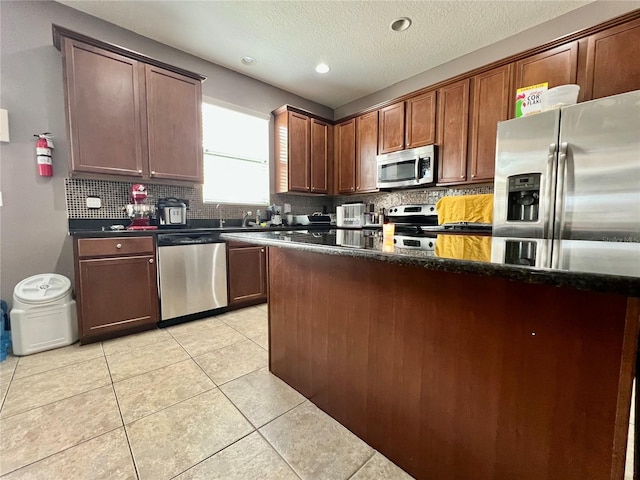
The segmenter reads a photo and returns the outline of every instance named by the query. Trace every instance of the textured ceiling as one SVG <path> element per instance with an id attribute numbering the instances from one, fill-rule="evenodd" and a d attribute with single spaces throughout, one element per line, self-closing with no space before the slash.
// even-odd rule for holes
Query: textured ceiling
<path id="1" fill-rule="evenodd" d="M 142 35 L 263 81 L 324 105 L 335 108 L 524 30 L 587 4 L 591 0 L 573 1 L 503 1 L 242 1 L 66 1 L 62 3 Z M 403 33 L 390 30 L 391 22 L 400 17 L 411 17 L 413 26 Z M 320 62 L 329 64 L 332 71 L 323 75 L 316 73 L 313 67 Z M 239 63 L 242 56 L 252 56 L 258 60 L 252 67 Z"/>

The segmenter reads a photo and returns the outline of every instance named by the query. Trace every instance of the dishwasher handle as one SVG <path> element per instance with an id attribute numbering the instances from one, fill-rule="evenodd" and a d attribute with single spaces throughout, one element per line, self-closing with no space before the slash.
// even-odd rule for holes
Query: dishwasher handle
<path id="1" fill-rule="evenodd" d="M 157 240 L 158 247 L 169 246 L 190 245 L 224 243 L 217 235 L 207 234 L 168 234 L 164 235 L 158 235 Z"/>

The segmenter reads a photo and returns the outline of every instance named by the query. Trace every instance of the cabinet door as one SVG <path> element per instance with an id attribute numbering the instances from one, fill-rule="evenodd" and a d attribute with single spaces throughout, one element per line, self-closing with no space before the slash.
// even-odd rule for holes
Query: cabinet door
<path id="1" fill-rule="evenodd" d="M 405 148 L 412 148 L 434 144 L 436 141 L 436 91 L 432 91 L 412 98 L 406 101 L 406 131 Z"/>
<path id="2" fill-rule="evenodd" d="M 588 38 L 586 73 L 585 100 L 594 99 L 640 89 L 640 19 L 597 33 Z"/>
<path id="3" fill-rule="evenodd" d="M 506 65 L 475 76 L 472 80 L 472 96 L 470 137 L 469 170 L 468 181 L 483 181 L 492 180 L 494 176 L 496 136 L 497 132 L 497 122 L 508 119 L 511 103 L 511 91 L 510 87 L 512 69 L 512 65 Z"/>
<path id="4" fill-rule="evenodd" d="M 289 190 L 308 192 L 310 189 L 310 158 L 309 147 L 310 143 L 309 134 L 309 117 L 295 112 L 288 112 L 288 151 L 289 173 Z"/>
<path id="5" fill-rule="evenodd" d="M 329 136 L 330 125 L 324 122 L 312 118 L 310 121 L 311 134 L 310 163 L 311 178 L 310 187 L 311 192 L 328 194 L 329 184 L 328 180 L 329 176 L 329 149 L 330 134 Z"/>
<path id="6" fill-rule="evenodd" d="M 337 151 L 338 173 L 338 193 L 351 193 L 355 191 L 356 181 L 355 169 L 356 161 L 355 157 L 356 153 L 355 139 L 356 139 L 355 119 L 337 125 L 336 139 L 337 143 L 336 147 Z"/>
<path id="7" fill-rule="evenodd" d="M 438 94 L 438 150 L 439 166 L 438 179 L 439 183 L 460 183 L 465 181 L 466 177 L 468 126 L 469 92 L 470 80 L 466 79 L 441 88 Z"/>
<path id="8" fill-rule="evenodd" d="M 252 247 L 234 248 L 230 248 L 228 252 L 229 274 L 228 272 L 229 290 L 229 305 L 235 305 L 249 303 L 258 303 L 261 301 L 266 301 L 267 292 L 266 267 L 266 247 L 253 246 Z"/>
<path id="9" fill-rule="evenodd" d="M 524 87 L 546 82 L 548 82 L 548 88 L 552 88 L 559 85 L 576 83 L 576 78 L 578 55 L 578 42 L 576 41 L 552 49 L 529 57 L 521 60 L 515 63 L 515 83 L 512 96 L 515 97 L 515 90 Z"/>
<path id="10" fill-rule="evenodd" d="M 361 192 L 368 192 L 377 191 L 377 164 L 378 128 L 378 112 L 376 111 L 357 117 L 356 121 L 356 191 Z"/>
<path id="11" fill-rule="evenodd" d="M 149 174 L 151 178 L 180 180 L 198 182 L 203 182 L 203 165 L 201 108 L 201 82 L 151 65 L 146 65 L 146 111 L 147 131 Z"/>
<path id="12" fill-rule="evenodd" d="M 404 141 L 405 119 L 405 111 L 404 102 L 400 102 L 384 108 L 379 111 L 379 153 L 382 154 L 402 150 L 405 148 Z"/>
<path id="13" fill-rule="evenodd" d="M 65 91 L 68 108 L 66 112 L 71 151 L 70 160 L 70 171 L 132 176 L 143 176 L 143 154 L 141 144 L 142 130 L 140 100 L 141 66 L 137 61 L 126 57 L 68 39 L 64 39 Z"/>
<path id="14" fill-rule="evenodd" d="M 152 324 L 158 322 L 158 301 L 155 260 L 153 255 L 91 259 L 84 259 L 79 261 L 78 297 L 80 317 L 79 322 L 81 338 L 104 335 L 116 331 L 130 329 L 147 324 Z"/>

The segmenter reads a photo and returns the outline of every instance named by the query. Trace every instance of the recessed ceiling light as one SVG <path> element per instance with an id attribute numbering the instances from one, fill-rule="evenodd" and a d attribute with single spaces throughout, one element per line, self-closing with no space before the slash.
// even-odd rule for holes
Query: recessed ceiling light
<path id="1" fill-rule="evenodd" d="M 319 64 L 315 67 L 316 72 L 321 73 L 326 73 L 330 71 L 330 67 L 327 65 L 323 63 Z"/>
<path id="2" fill-rule="evenodd" d="M 245 56 L 241 58 L 241 63 L 248 66 L 253 65 L 256 63 L 256 59 L 252 57 L 248 56 Z"/>
<path id="3" fill-rule="evenodd" d="M 412 24 L 412 20 L 410 18 L 406 17 L 402 17 L 398 19 L 391 23 L 390 28 L 393 30 L 398 32 L 407 30 L 411 25 Z"/>

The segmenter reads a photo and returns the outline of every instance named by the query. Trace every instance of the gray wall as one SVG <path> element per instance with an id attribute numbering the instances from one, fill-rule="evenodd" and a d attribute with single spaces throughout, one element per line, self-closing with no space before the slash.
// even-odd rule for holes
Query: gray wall
<path id="1" fill-rule="evenodd" d="M 67 215 L 64 180 L 68 175 L 67 159 L 69 154 L 64 113 L 61 56 L 52 44 L 51 23 L 57 24 L 101 40 L 117 44 L 180 67 L 208 76 L 203 86 L 203 95 L 267 114 L 287 102 L 332 119 L 333 110 L 269 85 L 181 52 L 55 2 L 4 1 L 0 3 L 0 107 L 9 110 L 11 142 L 0 144 L 0 188 L 5 206 L 0 207 L 0 297 L 10 303 L 15 284 L 25 277 L 39 273 L 52 272 L 63 274 L 73 279 L 72 248 L 67 232 Z M 39 177 L 36 171 L 34 133 L 50 131 L 55 136 L 54 165 L 54 178 Z"/>
<path id="2" fill-rule="evenodd" d="M 594 25 L 636 9 L 640 7 L 640 0 L 620 1 L 599 0 L 561 16 L 496 43 L 480 49 L 393 85 L 374 93 L 339 107 L 335 110 L 334 119 L 340 119 L 378 104 L 401 96 L 456 76 L 482 66 L 554 40 L 558 38 Z"/>

